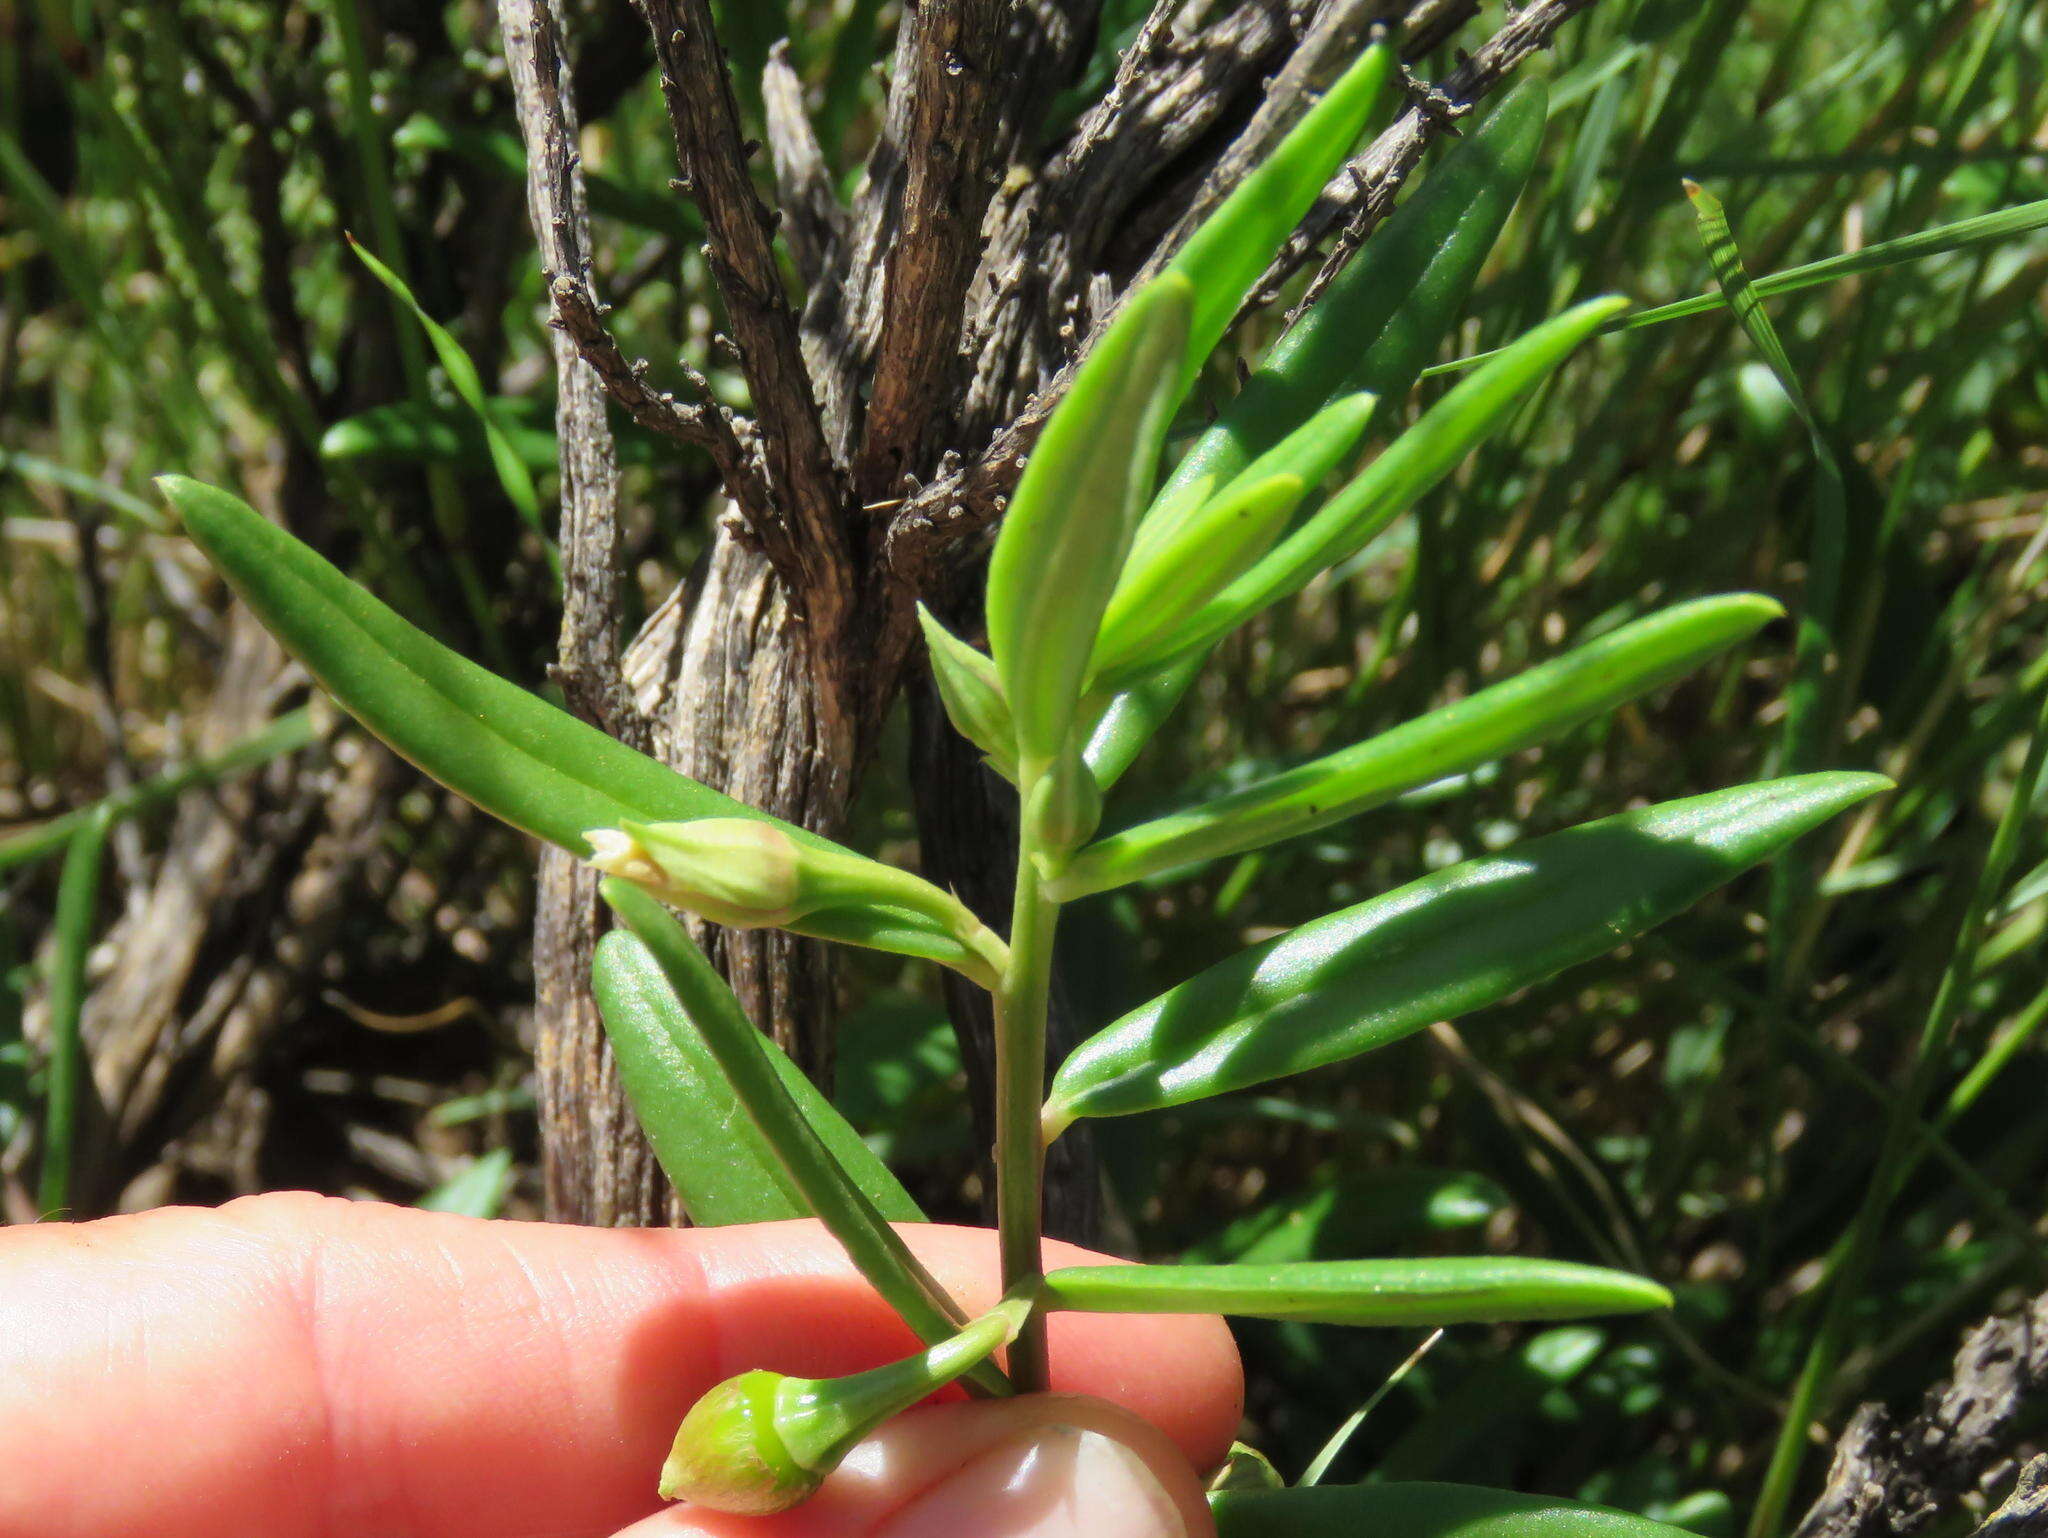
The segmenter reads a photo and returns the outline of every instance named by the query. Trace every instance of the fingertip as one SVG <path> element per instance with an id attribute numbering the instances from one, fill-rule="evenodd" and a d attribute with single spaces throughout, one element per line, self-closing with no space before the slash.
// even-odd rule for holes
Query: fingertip
<path id="1" fill-rule="evenodd" d="M 948 1538 L 965 1533 L 980 1538 L 1215 1538 L 1201 1481 L 1176 1444 L 1157 1427 L 1111 1403 L 1076 1395 L 1048 1394 L 1001 1400 L 927 1406 L 891 1421 L 857 1447 L 808 1503 L 772 1517 L 738 1517 L 679 1504 L 623 1530 L 615 1538 Z"/>

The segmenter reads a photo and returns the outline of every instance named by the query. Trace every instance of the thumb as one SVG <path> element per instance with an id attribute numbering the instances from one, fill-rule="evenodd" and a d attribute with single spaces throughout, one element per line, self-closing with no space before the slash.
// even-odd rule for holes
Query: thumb
<path id="1" fill-rule="evenodd" d="M 616 1538 L 958 1538 L 1214 1538 L 1201 1483 L 1183 1453 L 1150 1423 L 1104 1401 L 1073 1395 L 1034 1395 L 1014 1399 L 929 1406 L 891 1421 L 855 1449 L 808 1503 L 773 1518 L 734 1517 L 680 1505 L 631 1527 Z"/>

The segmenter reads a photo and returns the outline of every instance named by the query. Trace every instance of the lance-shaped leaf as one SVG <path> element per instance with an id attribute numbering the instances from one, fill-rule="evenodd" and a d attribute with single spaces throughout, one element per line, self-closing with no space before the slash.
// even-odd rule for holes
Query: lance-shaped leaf
<path id="1" fill-rule="evenodd" d="M 1112 835 L 1078 852 L 1051 888 L 1063 901 L 1102 891 L 1195 862 L 1239 853 L 1313 831 L 1390 801 L 1404 792 L 1541 742 L 1676 678 L 1784 613 L 1780 605 L 1761 595 L 1737 594 L 1692 601 L 1644 618 L 1509 680 L 1355 745 L 1192 808 Z"/>
<path id="2" fill-rule="evenodd" d="M 1256 479 L 1244 477 L 1196 511 L 1140 565 L 1128 565 L 1105 615 L 1091 666 L 1091 688 L 1114 689 L 1159 661 L 1186 649 L 1177 642 L 1183 624 L 1272 544 L 1307 491 L 1307 483 L 1297 474 L 1283 473 Z"/>
<path id="3" fill-rule="evenodd" d="M 369 270 L 415 316 L 425 332 L 452 389 L 472 413 L 486 440 L 491 463 L 507 496 L 522 519 L 547 543 L 537 489 L 526 463 L 494 414 L 475 364 L 455 337 L 427 314 L 405 282 L 395 272 L 349 236 L 348 245 Z"/>
<path id="4" fill-rule="evenodd" d="M 1538 326 L 1455 387 L 1299 527 L 1187 623 L 1189 645 L 1207 647 L 1265 607 L 1299 590 L 1324 570 L 1361 550 L 1390 522 L 1443 479 L 1478 445 L 1505 425 L 1513 408 L 1604 322 L 1627 307 L 1625 298 L 1607 297 L 1586 302 Z"/>
<path id="5" fill-rule="evenodd" d="M 810 1217 L 814 1214 L 743 1107 L 691 1013 L 687 1011 L 643 942 L 626 930 L 614 930 L 599 941 L 592 967 L 593 989 L 626 1093 L 658 1159 L 696 1226 L 707 1226 Z M 841 1168 L 889 1222 L 923 1222 L 923 1212 L 864 1140 L 774 1043 L 762 1037 L 761 1046 L 797 1110 Z"/>
<path id="6" fill-rule="evenodd" d="M 1244 178 L 1180 248 L 1166 270 L 1186 275 L 1194 285 L 1194 307 L 1180 383 L 1183 392 L 1223 334 L 1255 281 L 1356 145 L 1390 72 L 1394 53 L 1385 43 L 1368 47 L 1271 152 Z"/>
<path id="7" fill-rule="evenodd" d="M 307 547 L 230 494 L 182 477 L 165 476 L 157 483 L 192 537 L 257 616 L 341 706 L 384 742 L 427 774 L 503 821 L 585 858 L 592 852 L 584 834 L 588 829 L 718 818 L 759 819 L 812 849 L 858 859 L 837 844 L 760 812 L 691 780 L 460 656 L 412 626 Z M 805 932 L 958 965 L 978 965 L 943 923 L 890 909 L 869 914 L 860 934 L 841 934 L 822 924 Z"/>
<path id="8" fill-rule="evenodd" d="M 1008 508 L 990 560 L 986 611 L 991 651 L 1015 723 L 1020 764 L 1026 779 L 1065 751 L 1103 612 L 1128 552 L 1137 517 L 1149 492 L 1173 397 L 1174 373 L 1187 333 L 1192 287 L 1185 276 L 1168 272 L 1132 298 L 1080 367 L 1070 390 L 1044 427 Z"/>
<path id="9" fill-rule="evenodd" d="M 995 770 L 1014 783 L 1017 776 L 1015 729 L 991 658 L 954 635 L 920 602 L 916 610 L 925 639 L 936 689 L 950 721 L 961 735 L 980 749 Z"/>
<path id="10" fill-rule="evenodd" d="M 966 1317 L 912 1253 L 798 1108 L 768 1055 L 766 1045 L 727 986 L 676 919 L 651 896 L 628 883 L 608 877 L 600 888 L 605 901 L 643 944 L 692 1021 L 743 1110 L 801 1198 L 845 1248 L 856 1267 L 923 1340 L 932 1345 L 953 1337 Z M 1002 1379 L 989 1368 L 980 1370 L 984 1386 L 998 1387 Z"/>
<path id="11" fill-rule="evenodd" d="M 1548 93 L 1539 79 L 1519 84 L 1460 140 L 1267 353 L 1245 386 L 1177 464 L 1162 496 L 1201 474 L 1228 481 L 1341 392 L 1370 391 L 1390 408 L 1399 406 L 1463 309 L 1482 265 L 1528 179 L 1541 143 Z"/>
<path id="12" fill-rule="evenodd" d="M 1156 516 L 1197 480 L 1228 481 L 1335 397 L 1349 390 L 1371 390 L 1389 407 L 1405 401 L 1416 378 L 1463 311 L 1474 281 L 1529 176 L 1542 137 L 1547 94 L 1540 80 L 1522 82 L 1459 141 L 1265 357 L 1258 372 L 1176 466 L 1153 511 Z M 1116 697 L 1102 714 L 1087 746 L 1089 761 L 1104 789 L 1116 782 L 1186 691 L 1207 653 L 1199 647 Z"/>
<path id="13" fill-rule="evenodd" d="M 1043 1118 L 1050 1138 L 1078 1117 L 1129 1114 L 1220 1094 L 1345 1059 L 1488 1004 L 1574 964 L 1593 958 L 1660 923 L 1841 810 L 1889 786 L 1883 775 L 1831 771 L 1748 785 L 1624 813 L 1532 841 L 1504 854 L 1463 862 L 1232 957 L 1141 1007 L 1080 1045 L 1057 1073 Z"/>
<path id="14" fill-rule="evenodd" d="M 1117 687 L 1119 673 L 1137 671 L 1182 649 L 1176 637 L 1184 621 L 1256 561 L 1279 536 L 1307 493 L 1317 488 L 1356 448 L 1374 409 L 1374 396 L 1361 392 L 1331 402 L 1213 495 L 1199 494 L 1213 479 L 1205 475 L 1183 484 L 1181 496 L 1162 500 L 1147 514 L 1107 610 L 1095 652 L 1093 689 Z"/>
<path id="15" fill-rule="evenodd" d="M 1628 1513 L 1584 1505 L 1554 1497 L 1524 1495 L 1505 1490 L 1432 1482 L 1408 1482 L 1275 1490 L 1246 1490 L 1221 1493 L 1211 1503 L 1220 1538 L 1481 1538 L 1691 1538 L 1685 1530 Z"/>
<path id="16" fill-rule="evenodd" d="M 1088 1266 L 1054 1270 L 1046 1278 L 1042 1301 L 1049 1309 L 1098 1313 L 1205 1313 L 1327 1324 L 1433 1327 L 1455 1324 L 1564 1320 L 1669 1307 L 1672 1300 L 1666 1289 L 1640 1276 L 1593 1266 L 1527 1258 L 1482 1256 L 1417 1259 L 1305 1261 L 1263 1265 Z"/>

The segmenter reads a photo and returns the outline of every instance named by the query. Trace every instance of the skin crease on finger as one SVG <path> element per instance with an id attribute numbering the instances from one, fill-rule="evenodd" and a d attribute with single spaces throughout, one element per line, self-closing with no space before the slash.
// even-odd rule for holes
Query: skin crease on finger
<path id="1" fill-rule="evenodd" d="M 653 1479 L 681 1414 L 710 1383 L 750 1366 L 828 1377 L 907 1355 L 916 1342 L 815 1223 L 682 1231 L 600 1231 L 474 1220 L 300 1194 L 0 1234 L 0 1538 L 235 1538 L 602 1538 L 657 1510 Z M 1186 1465 L 1208 1468 L 1224 1454 L 1240 1413 L 1242 1380 L 1227 1330 L 1218 1319 L 1062 1315 L 1052 1321 L 1056 1389 L 1099 1396 L 1152 1424 Z M 992 1234 L 920 1224 L 904 1234 L 926 1265 L 971 1311 L 994 1303 L 997 1284 Z M 1048 1263 L 1068 1263 L 1086 1253 L 1048 1243 Z"/>

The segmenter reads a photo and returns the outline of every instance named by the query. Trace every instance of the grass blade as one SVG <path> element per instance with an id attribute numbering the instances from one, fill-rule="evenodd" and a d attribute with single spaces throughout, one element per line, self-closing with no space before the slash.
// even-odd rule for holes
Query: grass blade
<path id="1" fill-rule="evenodd" d="M 498 1217 L 511 1187 L 515 1173 L 511 1149 L 499 1148 L 474 1159 L 468 1166 L 426 1195 L 416 1204 L 420 1209 L 483 1218 Z"/>
<path id="2" fill-rule="evenodd" d="M 311 710 L 303 707 L 285 715 L 219 753 L 113 793 L 97 802 L 0 837 L 0 873 L 45 857 L 65 845 L 90 820 L 104 811 L 114 824 L 169 799 L 194 785 L 213 785 L 310 744 L 317 735 Z"/>
<path id="3" fill-rule="evenodd" d="M 79 1031 L 86 992 L 85 972 L 96 930 L 103 853 L 112 820 L 103 807 L 87 819 L 71 837 L 59 883 L 54 926 L 54 944 L 48 990 L 48 1062 L 45 1081 L 43 1138 L 38 1185 L 38 1207 L 47 1218 L 66 1211 L 70 1204 L 77 1152 L 77 1129 L 85 1083 L 84 1045 Z"/>
<path id="4" fill-rule="evenodd" d="M 1411 1482 L 1271 1491 L 1226 1492 L 1211 1502 L 1220 1538 L 1380 1538 L 1692 1538 L 1684 1530 L 1627 1513 L 1578 1504 L 1557 1497 L 1533 1496 L 1474 1486 L 1426 1482 Z"/>
<path id="5" fill-rule="evenodd" d="M 1754 278 L 1749 286 L 1756 299 L 1766 299 L 1974 246 L 2005 240 L 2048 227 L 2048 198 L 1939 226 Z M 1609 332 L 1628 332 L 1730 307 L 1726 293 L 1717 291 L 1637 311 L 1602 328 Z M 1423 378 L 1467 370 L 1499 354 L 1500 348 L 1446 361 L 1423 371 Z"/>
<path id="6" fill-rule="evenodd" d="M 393 271 L 352 237 L 348 237 L 349 247 L 378 280 L 413 314 L 426 334 L 452 389 L 474 416 L 488 444 L 491 462 L 510 503 L 546 547 L 559 579 L 559 556 L 545 529 L 537 488 L 525 459 L 510 442 L 494 411 L 474 362 L 455 337 L 426 313 L 407 284 Z"/>

